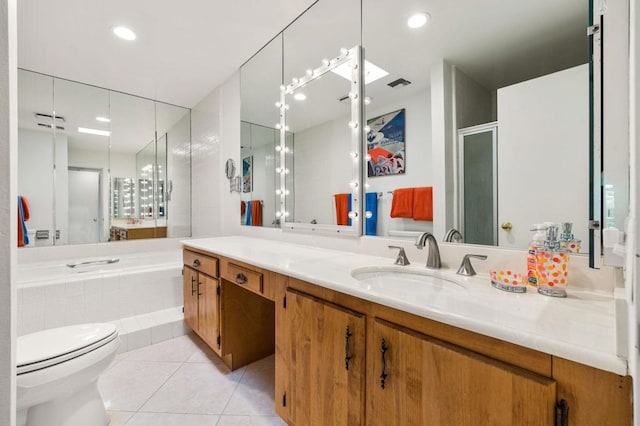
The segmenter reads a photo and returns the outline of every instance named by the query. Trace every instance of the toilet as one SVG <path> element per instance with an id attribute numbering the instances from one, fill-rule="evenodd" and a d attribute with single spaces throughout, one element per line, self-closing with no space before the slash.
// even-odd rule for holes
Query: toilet
<path id="1" fill-rule="evenodd" d="M 69 326 L 41 331 L 19 337 L 17 345 L 17 425 L 40 426 L 106 426 L 109 422 L 97 384 L 98 377 L 108 367 L 115 357 L 120 341 L 116 327 L 112 324 L 103 323 Z"/>

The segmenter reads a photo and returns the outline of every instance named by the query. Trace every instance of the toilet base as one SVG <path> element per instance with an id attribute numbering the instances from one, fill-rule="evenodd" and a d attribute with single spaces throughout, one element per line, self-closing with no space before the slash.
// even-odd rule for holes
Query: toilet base
<path id="1" fill-rule="evenodd" d="M 104 407 L 103 401 L 97 387 L 97 380 L 95 380 L 72 395 L 53 400 L 18 411 L 17 416 L 17 426 L 85 426 L 89 425 L 96 426 L 107 426 L 109 422 L 109 418 Z"/>

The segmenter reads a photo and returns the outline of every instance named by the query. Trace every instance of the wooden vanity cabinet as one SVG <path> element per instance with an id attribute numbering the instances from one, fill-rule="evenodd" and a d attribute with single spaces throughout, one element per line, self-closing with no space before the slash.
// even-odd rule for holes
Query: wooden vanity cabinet
<path id="1" fill-rule="evenodd" d="M 556 384 L 553 380 L 481 355 L 382 320 L 376 318 L 368 347 L 373 354 L 371 364 L 368 368 L 367 393 L 368 404 L 367 417 L 369 425 L 387 425 L 391 424 L 412 425 L 553 425 L 556 399 Z"/>
<path id="2" fill-rule="evenodd" d="M 289 359 L 289 385 L 286 398 L 290 403 L 288 419 L 290 425 L 350 425 L 354 426 L 364 424 L 365 371 L 365 320 L 364 315 L 288 289 L 286 313 L 290 348 Z"/>
<path id="3" fill-rule="evenodd" d="M 221 354 L 220 316 L 221 308 L 221 287 L 217 277 L 218 259 L 185 251 L 184 259 L 183 278 L 184 315 L 186 323 L 220 356 Z"/>

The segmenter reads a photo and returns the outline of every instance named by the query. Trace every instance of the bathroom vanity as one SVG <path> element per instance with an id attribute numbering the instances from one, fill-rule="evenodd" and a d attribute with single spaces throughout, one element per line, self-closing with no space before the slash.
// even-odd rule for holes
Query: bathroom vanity
<path id="1" fill-rule="evenodd" d="M 185 321 L 233 370 L 275 352 L 275 409 L 291 425 L 464 424 L 518 425 L 523 424 L 630 425 L 632 421 L 632 382 L 626 371 L 626 362 L 614 355 L 612 299 L 583 295 L 562 300 L 543 297 L 533 293 L 517 296 L 492 290 L 487 277 L 459 278 L 457 282 L 443 271 L 437 285 L 419 287 L 391 282 L 385 283 L 356 279 L 353 271 L 364 266 L 392 264 L 391 259 L 242 237 L 224 237 L 184 242 L 184 277 Z"/>

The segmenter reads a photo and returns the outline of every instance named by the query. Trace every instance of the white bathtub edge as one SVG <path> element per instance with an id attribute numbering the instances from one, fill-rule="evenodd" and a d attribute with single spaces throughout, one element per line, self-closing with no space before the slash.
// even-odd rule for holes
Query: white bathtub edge
<path id="1" fill-rule="evenodd" d="M 182 310 L 182 306 L 130 317 L 110 322 L 117 327 L 122 342 L 117 353 L 122 353 L 147 346 L 187 334 L 189 329 L 184 322 L 184 316 Z"/>

